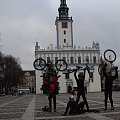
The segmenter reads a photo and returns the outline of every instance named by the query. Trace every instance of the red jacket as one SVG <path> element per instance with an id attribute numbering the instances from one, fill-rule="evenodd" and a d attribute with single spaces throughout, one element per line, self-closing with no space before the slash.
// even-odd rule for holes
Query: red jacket
<path id="1" fill-rule="evenodd" d="M 50 93 L 54 91 L 54 84 L 52 83 L 50 83 L 50 92 L 49 90 Z"/>
<path id="2" fill-rule="evenodd" d="M 55 85 L 57 82 L 58 78 L 59 77 L 55 76 L 53 78 L 53 84 Z"/>

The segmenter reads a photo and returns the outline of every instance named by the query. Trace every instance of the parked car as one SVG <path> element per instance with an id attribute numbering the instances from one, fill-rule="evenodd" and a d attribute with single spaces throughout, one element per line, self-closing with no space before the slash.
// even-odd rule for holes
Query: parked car
<path id="1" fill-rule="evenodd" d="M 24 95 L 30 94 L 30 90 L 27 88 L 20 88 L 22 89 L 18 89 L 18 94 L 21 95 L 26 94 Z"/>

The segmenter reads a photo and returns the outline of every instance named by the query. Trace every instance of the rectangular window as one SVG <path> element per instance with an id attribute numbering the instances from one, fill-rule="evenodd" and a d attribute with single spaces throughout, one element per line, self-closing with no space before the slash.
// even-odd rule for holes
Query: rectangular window
<path id="1" fill-rule="evenodd" d="M 55 63 L 58 59 L 58 57 L 55 57 Z"/>
<path id="2" fill-rule="evenodd" d="M 47 63 L 50 62 L 50 57 L 47 57 Z"/>
<path id="3" fill-rule="evenodd" d="M 86 56 L 86 63 L 89 63 L 89 56 Z"/>
<path id="4" fill-rule="evenodd" d="M 42 59 L 42 57 L 39 57 L 39 59 Z"/>
<path id="5" fill-rule="evenodd" d="M 62 59 L 66 61 L 66 57 L 62 57 L 64 58 Z"/>
<path id="6" fill-rule="evenodd" d="M 64 29 L 64 34 L 66 34 L 66 31 Z"/>
<path id="7" fill-rule="evenodd" d="M 64 58 L 62 59 L 66 61 L 66 57 L 62 57 Z"/>
<path id="8" fill-rule="evenodd" d="M 93 82 L 93 72 L 90 72 L 90 74 L 91 78 L 89 78 L 89 82 Z"/>
<path id="9" fill-rule="evenodd" d="M 66 43 L 66 39 L 64 39 L 64 43 Z"/>
<path id="10" fill-rule="evenodd" d="M 81 57 L 78 57 L 78 64 L 81 64 Z"/>
<path id="11" fill-rule="evenodd" d="M 39 64 L 42 64 L 42 62 L 40 59 L 38 65 Z M 43 58 L 41 57 L 38 58 L 41 59 Z"/>
<path id="12" fill-rule="evenodd" d="M 70 57 L 70 64 L 74 64 L 74 58 L 72 57 Z"/>
<path id="13" fill-rule="evenodd" d="M 62 22 L 62 28 L 67 28 L 68 26 L 67 22 Z"/>
<path id="14" fill-rule="evenodd" d="M 69 79 L 69 73 L 66 73 L 65 75 L 65 79 Z"/>
<path id="15" fill-rule="evenodd" d="M 96 56 L 93 56 L 93 63 L 96 63 Z"/>

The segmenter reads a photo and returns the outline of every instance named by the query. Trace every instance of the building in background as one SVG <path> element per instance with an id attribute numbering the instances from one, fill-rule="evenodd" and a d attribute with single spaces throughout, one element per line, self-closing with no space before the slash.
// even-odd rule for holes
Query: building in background
<path id="1" fill-rule="evenodd" d="M 36 78 L 35 71 L 33 70 L 29 70 L 27 71 L 23 71 L 23 76 L 21 82 L 22 83 L 21 86 L 18 87 L 22 88 L 27 89 L 25 88 L 29 89 L 30 89 L 30 90 L 33 94 L 36 90 Z"/>
<path id="2" fill-rule="evenodd" d="M 91 46 L 87 46 L 84 48 L 79 45 L 77 46 L 73 44 L 73 21 L 72 17 L 69 16 L 69 8 L 67 7 L 66 0 L 61 0 L 60 2 L 60 6 L 58 9 L 59 16 L 57 17 L 55 22 L 57 35 L 57 45 L 54 49 L 53 45 L 54 46 L 52 43 L 47 49 L 41 49 L 39 44 L 40 43 L 36 42 L 35 49 L 35 59 L 41 58 L 47 61 L 48 63 L 51 59 L 52 60 L 54 64 L 58 59 L 63 59 L 68 63 L 68 67 L 71 68 L 71 69 L 76 67 L 77 66 L 85 66 L 86 63 L 91 66 L 91 65 L 95 65 L 93 71 L 90 72 L 93 73 L 93 79 L 89 79 L 89 75 L 87 73 L 86 76 L 85 85 L 87 89 L 88 92 L 92 92 L 101 91 L 101 82 L 100 77 L 98 73 L 98 65 L 100 61 L 100 50 L 99 43 L 93 41 L 92 45 Z M 58 73 L 62 76 L 59 78 L 60 88 L 60 93 L 67 93 L 69 90 L 69 88 L 76 88 L 76 82 L 74 78 L 73 73 L 69 74 L 70 73 L 64 74 L 60 72 Z M 43 72 L 41 71 L 36 70 L 36 93 L 38 94 L 42 93 L 41 89 L 42 81 L 43 83 L 42 77 L 40 77 Z M 82 42 L 81 40 L 80 42 Z"/>

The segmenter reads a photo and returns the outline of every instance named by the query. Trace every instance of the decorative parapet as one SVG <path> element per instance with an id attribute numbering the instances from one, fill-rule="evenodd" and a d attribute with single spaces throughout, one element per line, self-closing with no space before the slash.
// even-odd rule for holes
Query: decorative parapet
<path id="1" fill-rule="evenodd" d="M 57 50 L 61 51 L 66 50 L 100 50 L 99 44 L 97 41 L 96 44 L 93 40 L 92 46 L 86 46 L 85 48 L 83 47 L 78 46 L 74 45 L 74 47 L 68 46 L 63 46 L 58 49 L 57 47 L 53 47 L 53 44 L 49 44 L 51 45 L 49 46 L 45 49 L 46 48 L 43 49 L 42 50 L 38 44 L 38 42 L 36 42 L 35 51 L 52 51 Z"/>

